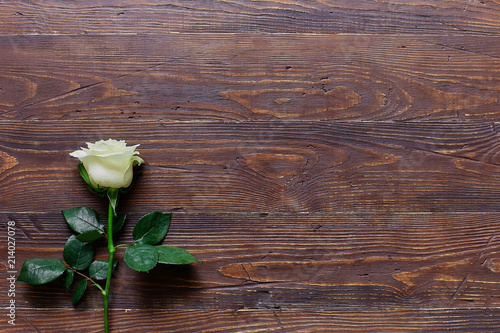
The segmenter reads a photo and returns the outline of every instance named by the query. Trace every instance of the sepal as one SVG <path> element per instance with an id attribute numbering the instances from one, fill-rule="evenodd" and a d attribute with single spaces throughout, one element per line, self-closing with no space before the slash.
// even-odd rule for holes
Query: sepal
<path id="1" fill-rule="evenodd" d="M 79 173 L 88 186 L 89 190 L 94 193 L 100 196 L 104 196 L 104 192 L 106 192 L 106 188 L 97 187 L 92 184 L 89 177 L 87 172 L 83 164 L 84 163 L 79 163 L 78 168 Z"/>
<path id="2" fill-rule="evenodd" d="M 114 217 L 116 217 L 117 216 L 116 209 L 118 201 L 119 193 L 119 189 L 113 188 L 109 188 L 106 193 L 112 208 Z"/>

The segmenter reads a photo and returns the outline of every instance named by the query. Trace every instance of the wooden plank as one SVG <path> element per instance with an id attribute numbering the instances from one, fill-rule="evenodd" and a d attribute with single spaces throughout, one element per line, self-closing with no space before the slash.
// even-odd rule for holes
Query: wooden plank
<path id="1" fill-rule="evenodd" d="M 161 311 L 140 311 L 132 309 L 128 310 L 111 311 L 112 321 L 112 328 L 118 332 L 137 332 L 138 328 L 152 332 L 204 333 L 265 332 L 317 332 L 321 331 L 354 332 L 450 332 L 492 332 L 500 325 L 498 318 L 500 314 L 497 309 L 471 309 L 466 311 L 453 309 L 389 311 L 376 309 L 369 311 L 286 311 L 275 310 L 245 311 L 216 311 L 212 310 L 180 311 L 175 310 Z M 30 312 L 20 311 L 21 315 L 14 327 L 8 327 L 10 333 L 21 332 L 25 333 L 57 331 L 62 333 L 80 331 L 100 331 L 102 311 L 97 310 L 42 309 Z M 59 321 L 58 318 L 73 318 L 72 322 Z"/>
<path id="2" fill-rule="evenodd" d="M 298 122 L 203 123 L 129 122 L 95 122 L 75 121 L 15 122 L 5 121 L 0 123 L 0 150 L 1 164 L 0 185 L 5 196 L 0 204 L 2 212 L 54 212 L 86 201 L 96 206 L 97 200 L 86 189 L 77 172 L 77 160 L 67 155 L 87 142 L 110 138 L 125 139 L 131 144 L 141 144 L 141 156 L 147 161 L 142 178 L 131 196 L 125 199 L 126 205 L 139 206 L 146 211 L 157 209 L 191 212 L 276 212 L 403 212 L 458 211 L 497 212 L 500 208 L 496 193 L 499 187 L 498 142 L 497 128 L 493 123 L 371 123 L 359 122 L 336 123 Z"/>
<path id="3" fill-rule="evenodd" d="M 452 1 L 448 0 L 396 1 L 323 1 L 313 2 L 304 0 L 290 1 L 275 0 L 262 2 L 248 1 L 168 1 L 146 0 L 136 1 L 126 0 L 114 1 L 112 7 L 107 1 L 77 2 L 52 0 L 43 2 L 11 1 L 3 1 L 0 5 L 0 31 L 9 34 L 62 34 L 117 33 L 126 34 L 180 32 L 245 32 L 286 33 L 290 32 L 309 33 L 368 33 L 372 34 L 403 33 L 416 33 L 447 34 L 460 32 L 498 34 L 500 30 L 500 4 L 496 1 Z"/>
<path id="4" fill-rule="evenodd" d="M 391 309 L 395 311 L 402 310 L 456 308 L 500 308 L 500 240 L 498 236 L 500 216 L 495 213 L 459 213 L 341 214 L 190 214 L 174 212 L 171 229 L 164 244 L 185 248 L 204 262 L 181 267 L 161 265 L 148 273 L 141 273 L 130 270 L 122 261 L 123 249 L 116 252 L 120 262 L 113 281 L 112 307 L 118 309 L 239 310 L 243 309 L 304 311 L 311 310 L 318 311 Z M 16 223 L 16 270 L 29 258 L 62 258 L 62 250 L 70 232 L 60 213 L 26 214 L 0 214 L 1 226 L 4 231 L 8 220 Z M 34 287 L 18 281 L 16 285 L 16 302 L 26 309 L 72 308 L 71 298 L 58 283 Z M 131 206 L 127 223 L 116 243 L 130 245 L 133 226 L 140 216 Z M 102 305 L 102 297 L 96 288 L 90 288 L 78 309 L 99 309 Z M 0 286 L 0 303 L 7 304 L 9 286 L 4 279 Z M 104 259 L 106 244 L 98 243 L 97 259 Z M 3 243 L 0 252 L 8 252 Z M 6 271 L 8 266 L 4 263 L 1 270 Z"/>
<path id="5" fill-rule="evenodd" d="M 140 144 L 141 156 L 147 161 L 136 189 L 122 200 L 120 209 L 130 214 L 119 243 L 130 243 L 133 222 L 151 209 L 175 212 L 167 244 L 185 247 L 204 262 L 187 266 L 161 266 L 146 274 L 133 272 L 122 263 L 116 272 L 111 300 L 113 327 L 116 331 L 229 332 L 309 332 L 313 331 L 380 332 L 493 332 L 500 326 L 499 188 L 498 131 L 500 87 L 500 2 L 496 1 L 294 1 L 177 1 L 135 0 L 74 2 L 68 1 L 0 1 L 0 234 L 6 234 L 7 221 L 16 221 L 16 271 L 25 259 L 35 257 L 62 257 L 62 249 L 70 233 L 59 210 L 85 204 L 105 213 L 104 203 L 87 191 L 76 171 L 76 160 L 67 155 L 85 142 L 112 137 Z M 60 285 L 32 286 L 19 282 L 16 286 L 16 327 L 0 320 L 0 332 L 97 331 L 102 327 L 102 298 L 92 288 L 76 308 Z M 9 305 L 7 243 L 0 243 L 0 304 Z M 103 243 L 97 258 L 105 259 Z"/>
<path id="6" fill-rule="evenodd" d="M 500 65 L 500 37 L 461 35 L 457 37 L 423 36 L 412 35 L 366 36 L 292 34 L 276 35 L 234 34 L 168 34 L 162 35 L 118 36 L 114 35 L 0 36 L 0 118 L 15 120 L 106 120 L 217 121 L 280 120 L 392 121 L 396 120 L 429 121 L 498 121 L 500 117 L 499 99 Z"/>

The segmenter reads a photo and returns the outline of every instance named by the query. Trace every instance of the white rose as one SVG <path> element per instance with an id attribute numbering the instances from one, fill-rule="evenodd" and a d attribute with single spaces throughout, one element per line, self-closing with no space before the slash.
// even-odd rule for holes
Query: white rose
<path id="1" fill-rule="evenodd" d="M 87 172 L 91 182 L 94 186 L 104 188 L 124 188 L 130 186 L 133 178 L 133 166 L 144 163 L 143 159 L 135 155 L 140 153 L 134 149 L 140 145 L 127 147 L 124 140 L 117 141 L 109 138 L 109 140 L 101 140 L 94 143 L 87 143 L 88 149 L 84 148 L 70 153 L 71 156 L 76 157 L 81 161 Z"/>

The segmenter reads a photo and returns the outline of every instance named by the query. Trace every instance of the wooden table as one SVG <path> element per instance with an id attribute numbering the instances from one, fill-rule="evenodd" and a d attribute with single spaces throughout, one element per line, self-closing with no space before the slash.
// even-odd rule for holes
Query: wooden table
<path id="1" fill-rule="evenodd" d="M 36 257 L 62 258 L 62 248 L 71 233 L 59 211 L 81 205 L 94 207 L 105 219 L 106 204 L 87 190 L 77 173 L 77 161 L 67 154 L 88 142 L 115 137 L 137 145 L 146 164 L 134 190 L 121 202 L 119 210 L 130 214 L 119 242 L 130 243 L 133 223 L 150 210 L 173 211 L 173 221 L 165 244 L 184 247 L 204 262 L 187 266 L 162 266 L 141 274 L 120 263 L 113 280 L 111 325 L 114 332 L 500 332 L 500 148 L 498 123 L 500 116 L 500 1 L 483 1 L 228 1 L 50 1 L 0 1 L 0 227 L 2 231 L 0 297 L 3 310 L 0 327 L 4 332 L 98 332 L 102 330 L 102 296 L 92 287 L 77 307 L 59 284 L 36 286 L 15 282 L 15 295 L 10 296 L 7 235 L 9 220 L 15 223 L 15 270 L 19 270 L 24 259 Z M 15 326 L 8 324 L 10 301 L 15 300 Z"/>

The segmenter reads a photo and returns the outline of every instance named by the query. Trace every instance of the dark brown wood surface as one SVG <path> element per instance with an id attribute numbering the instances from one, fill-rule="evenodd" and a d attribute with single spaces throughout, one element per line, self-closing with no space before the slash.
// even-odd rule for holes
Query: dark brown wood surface
<path id="1" fill-rule="evenodd" d="M 116 332 L 500 332 L 500 142 L 500 2 L 496 1 L 195 1 L 50 1 L 0 1 L 0 275 L 1 332 L 102 332 L 102 296 L 91 288 L 80 304 L 73 307 L 70 296 L 57 284 L 31 286 L 17 281 L 14 299 L 9 295 L 7 229 L 8 220 L 16 223 L 16 269 L 29 257 L 62 257 L 62 248 L 71 233 L 59 211 L 81 205 L 93 206 L 104 220 L 106 204 L 87 190 L 68 153 L 98 139 L 116 138 L 139 146 L 146 165 L 135 189 L 120 202 L 119 210 L 130 214 L 119 242 L 128 243 L 136 220 L 151 210 L 173 211 L 172 225 L 165 244 L 184 247 L 204 262 L 187 266 L 160 266 L 148 273 L 137 273 L 120 264 L 113 280 L 111 327 Z M 16 301 L 16 326 L 8 325 L 7 308 L 11 299 Z M 97 257 L 105 259 L 104 244 Z"/>

